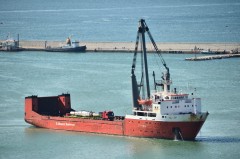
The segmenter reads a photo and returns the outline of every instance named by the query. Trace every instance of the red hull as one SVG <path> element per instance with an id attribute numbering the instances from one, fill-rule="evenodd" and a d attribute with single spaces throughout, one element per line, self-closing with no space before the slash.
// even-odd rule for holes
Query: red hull
<path id="1" fill-rule="evenodd" d="M 174 128 L 179 128 L 181 132 L 182 138 L 185 140 L 194 140 L 201 128 L 204 122 L 205 121 L 193 122 L 171 122 L 155 121 L 143 120 L 125 119 L 125 134 L 123 134 L 129 136 L 144 137 L 157 138 L 174 139 L 175 135 L 173 131 Z"/>
<path id="2" fill-rule="evenodd" d="M 25 118 L 26 122 L 35 126 L 45 128 L 59 130 L 77 131 L 82 132 L 96 133 L 114 135 L 132 136 L 137 137 L 161 138 L 170 139 L 174 139 L 175 135 L 172 128 L 178 127 L 181 131 L 182 137 L 184 140 L 194 140 L 202 126 L 204 122 L 203 121 L 199 122 L 170 122 L 152 121 L 148 121 L 132 119 L 128 119 L 116 121 L 95 120 L 89 119 L 75 119 L 60 117 L 52 117 L 37 115 L 37 114 L 30 118 Z"/>
<path id="3" fill-rule="evenodd" d="M 38 111 L 42 111 L 40 107 L 39 103 L 41 103 L 43 99 L 39 99 L 33 96 L 34 97 L 26 97 L 25 102 L 25 120 L 26 122 L 35 126 L 44 128 L 60 130 L 77 131 L 82 132 L 97 133 L 113 135 L 129 136 L 142 137 L 156 138 L 173 139 L 176 137 L 174 132 L 174 128 L 179 128 L 181 133 L 181 137 L 185 140 L 194 140 L 202 126 L 204 121 L 175 122 L 157 121 L 148 120 L 132 119 L 127 118 L 113 121 L 88 119 L 63 117 L 58 116 L 44 115 L 37 113 L 35 109 L 38 109 Z M 52 99 L 56 97 L 53 97 L 46 98 L 47 103 L 51 100 L 61 102 L 60 106 L 63 106 L 70 108 L 70 104 L 68 107 L 65 103 L 61 101 L 68 101 L 66 96 L 64 100 L 62 100 L 64 96 L 57 97 L 59 100 Z M 63 110 L 59 108 L 59 111 L 63 111 Z M 51 109 L 48 107 L 49 111 Z"/>
<path id="4" fill-rule="evenodd" d="M 51 117 L 38 115 L 36 114 L 33 118 L 29 119 L 24 118 L 26 122 L 35 126 L 45 128 L 59 130 L 77 131 L 82 132 L 99 133 L 106 134 L 119 135 L 123 135 L 123 121 L 113 121 L 99 120 L 85 119 L 75 118 L 55 117 Z"/>

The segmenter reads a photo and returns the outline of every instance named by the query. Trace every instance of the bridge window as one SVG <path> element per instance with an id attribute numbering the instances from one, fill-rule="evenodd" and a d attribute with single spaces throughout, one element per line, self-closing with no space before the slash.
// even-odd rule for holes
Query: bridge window
<path id="1" fill-rule="evenodd" d="M 142 112 L 137 112 L 137 115 L 140 116 L 144 116 L 144 113 Z"/>
<path id="2" fill-rule="evenodd" d="M 149 117 L 156 117 L 156 113 L 149 113 Z"/>

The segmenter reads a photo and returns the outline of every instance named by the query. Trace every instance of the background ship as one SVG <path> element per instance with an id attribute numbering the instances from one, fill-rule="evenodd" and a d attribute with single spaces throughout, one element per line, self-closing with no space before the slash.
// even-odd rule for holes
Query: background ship
<path id="1" fill-rule="evenodd" d="M 81 42 L 77 41 L 72 42 L 70 38 L 68 37 L 66 41 L 66 45 L 59 47 L 55 47 L 47 46 L 45 49 L 45 51 L 50 52 L 84 52 L 86 50 L 86 46 L 84 45 L 85 46 L 80 46 L 79 43 Z"/>
<path id="2" fill-rule="evenodd" d="M 140 19 L 139 25 L 131 73 L 132 84 L 133 110 L 131 115 L 119 116 L 114 115 L 113 111 L 104 111 L 99 113 L 95 113 L 90 111 L 75 111 L 71 106 L 70 94 L 63 94 L 58 96 L 46 97 L 29 96 L 25 98 L 25 121 L 38 127 L 53 129 L 98 133 L 129 136 L 172 139 L 189 140 L 194 140 L 208 116 L 208 112 L 201 112 L 201 98 L 189 97 L 189 94 L 179 93 L 175 87 L 172 92 L 169 86 L 173 83 L 170 78 L 170 72 L 152 37 L 148 27 L 144 20 Z M 153 72 L 155 90 L 151 94 L 150 89 L 148 71 L 148 65 L 145 40 L 145 35 L 146 31 L 157 53 L 157 54 L 166 70 L 162 77 L 161 81 L 155 80 L 155 73 Z M 141 60 L 140 82 L 138 83 L 135 73 L 139 41 L 141 44 Z M 159 87 L 163 89 L 159 90 L 158 91 Z"/>
<path id="3" fill-rule="evenodd" d="M 13 39 L 10 35 L 10 32 L 7 39 L 8 40 L 3 41 L 5 42 L 0 42 L 0 51 L 7 51 L 12 52 L 21 51 L 24 49 L 19 46 L 19 33 L 17 36 L 17 40 Z"/>

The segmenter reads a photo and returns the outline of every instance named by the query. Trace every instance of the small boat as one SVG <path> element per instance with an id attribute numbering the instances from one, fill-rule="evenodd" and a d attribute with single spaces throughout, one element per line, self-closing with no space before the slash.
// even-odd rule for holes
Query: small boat
<path id="1" fill-rule="evenodd" d="M 68 37 L 66 41 L 66 45 L 59 47 L 55 47 L 47 46 L 45 50 L 45 51 L 52 52 L 84 52 L 86 50 L 86 46 L 85 45 L 83 46 L 79 46 L 79 41 L 77 41 L 71 42 L 71 39 Z"/>
<path id="2" fill-rule="evenodd" d="M 205 50 L 204 50 L 199 53 L 203 54 L 217 54 L 217 52 L 212 51 L 209 49 Z"/>
<path id="3" fill-rule="evenodd" d="M 24 49 L 19 46 L 19 34 L 18 36 L 18 40 L 16 40 L 10 37 L 10 34 L 7 39 L 8 40 L 3 41 L 5 42 L 0 43 L 0 51 L 21 51 Z"/>

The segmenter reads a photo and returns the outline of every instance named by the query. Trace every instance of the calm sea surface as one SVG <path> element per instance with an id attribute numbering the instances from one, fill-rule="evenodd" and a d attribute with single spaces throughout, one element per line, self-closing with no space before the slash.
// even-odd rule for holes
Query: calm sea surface
<path id="1" fill-rule="evenodd" d="M 149 26 L 156 41 L 163 42 L 240 42 L 240 0 L 153 0 L 149 1 L 141 0 L 89 0 L 85 1 L 81 0 L 40 0 L 7 0 L 9 1 L 0 0 L 0 39 L 5 39 L 9 32 L 15 38 L 20 33 L 20 38 L 28 40 L 65 40 L 68 36 L 73 35 L 73 38 L 85 41 L 135 41 L 135 36 L 137 29 L 137 23 L 140 18 L 144 18 Z"/>
<path id="2" fill-rule="evenodd" d="M 117 116 L 131 113 L 131 81 L 130 76 L 133 53 L 85 53 L 81 54 L 34 52 L 24 52 L 12 53 L 0 52 L 0 159 L 10 158 L 33 159 L 51 158 L 55 159 L 64 158 L 127 158 L 131 159 L 146 158 L 207 158 L 212 159 L 227 158 L 239 158 L 240 154 L 240 97 L 240 59 L 236 58 L 219 60 L 196 62 L 185 61 L 183 59 L 194 55 L 163 54 L 163 56 L 170 69 L 174 87 L 190 93 L 196 88 L 196 94 L 202 98 L 202 111 L 209 111 L 210 115 L 194 142 L 125 137 L 50 130 L 32 127 L 24 121 L 24 98 L 29 95 L 48 96 L 69 92 L 71 95 L 72 107 L 79 110 L 91 110 L 97 112 L 105 110 L 113 110 Z M 229 1 L 173 1 L 169 0 L 163 1 L 109 1 L 49 1 L 41 2 L 33 0 L 12 1 L 1 1 L 0 10 L 0 39 L 5 39 L 9 31 L 15 36 L 18 32 L 23 39 L 48 40 L 63 40 L 70 35 L 85 41 L 135 41 L 138 19 L 145 18 L 156 41 L 203 42 L 207 41 L 214 42 L 225 42 L 240 41 L 240 1 Z M 162 67 L 158 70 L 154 54 L 149 54 L 149 72 L 155 71 L 160 78 Z"/>

